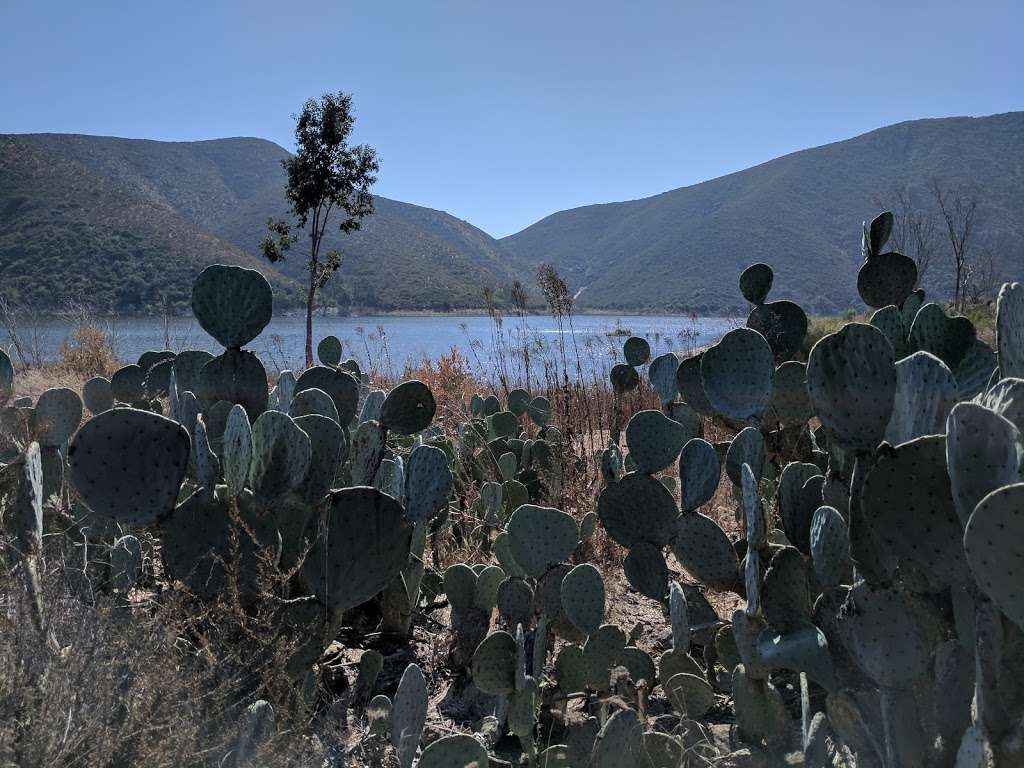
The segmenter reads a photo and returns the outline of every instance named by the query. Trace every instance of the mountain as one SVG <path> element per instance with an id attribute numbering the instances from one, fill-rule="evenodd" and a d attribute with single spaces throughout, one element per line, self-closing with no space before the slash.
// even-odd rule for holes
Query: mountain
<path id="1" fill-rule="evenodd" d="M 794 298 L 822 314 L 861 305 L 854 283 L 860 260 L 860 223 L 879 211 L 878 200 L 898 186 L 909 185 L 915 201 L 928 201 L 927 183 L 966 184 L 980 191 L 975 245 L 998 252 L 1006 278 L 1024 275 L 1024 111 L 981 118 L 945 118 L 900 123 L 844 141 L 797 152 L 736 173 L 640 200 L 583 207 L 556 213 L 501 241 L 446 213 L 379 197 L 361 231 L 343 236 L 335 230 L 325 245 L 343 253 L 343 268 L 325 290 L 324 303 L 402 310 L 480 308 L 484 286 L 496 287 L 500 301 L 516 277 L 530 287 L 538 263 L 553 263 L 574 290 L 579 308 L 714 313 L 741 307 L 737 281 L 742 268 L 755 261 L 769 262 L 777 272 L 772 298 Z M 168 142 L 60 134 L 0 135 L 0 295 L 51 308 L 71 299 L 127 313 L 186 307 L 193 278 L 207 263 L 224 262 L 259 268 L 273 282 L 279 307 L 300 306 L 305 275 L 300 242 L 286 262 L 270 266 L 257 249 L 269 218 L 285 218 L 283 148 L 262 139 L 236 138 L 194 142 Z M 933 263 L 925 287 L 938 295 L 948 289 L 945 248 Z"/>
<path id="2" fill-rule="evenodd" d="M 776 269 L 772 298 L 796 298 L 820 313 L 863 306 L 857 295 L 855 276 L 860 263 L 860 224 L 879 211 L 876 200 L 897 186 L 910 185 L 913 199 L 928 202 L 927 184 L 934 178 L 945 184 L 965 184 L 977 189 L 980 196 L 975 243 L 998 250 L 1007 279 L 1024 275 L 1024 111 L 979 118 L 928 119 L 896 124 L 844 141 L 790 154 L 733 174 L 636 201 L 586 206 L 554 214 L 499 242 L 519 258 L 554 264 L 578 295 L 578 305 L 604 308 L 710 312 L 740 305 L 737 277 L 748 264 L 764 260 Z M 924 287 L 944 291 L 947 287 L 939 265 Z M 933 263 L 946 261 L 947 243 Z"/>
<path id="3" fill-rule="evenodd" d="M 62 134 L 0 135 L 0 294 L 50 308 L 68 300 L 84 301 L 99 309 L 154 312 L 166 304 L 178 309 L 187 304 L 193 276 L 211 262 L 233 263 L 260 269 L 274 284 L 278 305 L 285 307 L 301 304 L 304 273 L 301 241 L 287 261 L 271 267 L 257 249 L 269 218 L 285 218 L 283 148 L 262 139 L 239 138 L 194 142 L 166 142 Z M 344 236 L 334 230 L 325 245 L 344 254 L 343 268 L 326 290 L 325 301 L 344 305 L 351 300 L 380 309 L 451 309 L 482 306 L 482 286 L 505 286 L 511 282 L 510 254 L 490 236 L 467 223 L 440 211 L 376 197 L 376 210 L 359 232 Z"/>

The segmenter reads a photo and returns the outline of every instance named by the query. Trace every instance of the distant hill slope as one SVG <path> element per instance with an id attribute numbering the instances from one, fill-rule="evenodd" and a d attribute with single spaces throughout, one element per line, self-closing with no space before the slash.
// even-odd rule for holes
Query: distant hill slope
<path id="1" fill-rule="evenodd" d="M 583 289 L 578 303 L 592 307 L 707 311 L 741 304 L 736 282 L 744 266 L 762 260 L 776 268 L 774 298 L 794 297 L 823 312 L 861 305 L 855 287 L 861 221 L 877 213 L 875 198 L 900 183 L 922 186 L 915 197 L 926 201 L 924 186 L 930 179 L 975 185 L 983 195 L 977 238 L 999 248 L 1009 277 L 1024 278 L 1024 111 L 987 117 L 920 120 L 893 125 L 845 141 L 797 152 L 737 173 L 640 200 L 582 207 L 557 213 L 499 242 L 522 259 L 554 263 L 575 290 Z M 933 268 L 935 280 L 943 278 L 938 268 Z"/>
<path id="2" fill-rule="evenodd" d="M 860 222 L 877 212 L 876 199 L 899 184 L 913 184 L 921 201 L 929 179 L 974 185 L 983 195 L 976 240 L 999 251 L 1008 277 L 1024 277 L 1024 112 L 980 118 L 950 118 L 901 123 L 844 141 L 788 155 L 737 173 L 635 201 L 588 206 L 554 214 L 499 242 L 472 225 L 443 212 L 378 197 L 375 211 L 360 231 L 344 237 L 333 231 L 327 245 L 342 252 L 345 264 L 324 295 L 327 302 L 403 310 L 480 307 L 484 285 L 505 291 L 516 277 L 531 288 L 537 264 L 553 262 L 578 294 L 578 306 L 604 309 L 715 312 L 741 306 L 736 279 L 746 264 L 764 260 L 776 268 L 774 298 L 793 297 L 819 313 L 861 306 L 855 290 Z M 285 218 L 283 148 L 262 139 L 238 138 L 179 143 L 61 134 L 0 135 L 0 294 L 52 308 L 69 299 L 86 301 L 96 308 L 139 313 L 186 306 L 193 277 L 208 263 L 227 262 L 260 268 L 274 284 L 279 306 L 301 305 L 304 241 L 286 262 L 271 267 L 257 251 L 268 218 Z M 945 288 L 941 265 L 935 265 L 925 288 Z"/>
<path id="3" fill-rule="evenodd" d="M 283 158 L 287 151 L 268 141 L 244 138 L 179 143 L 59 134 L 0 136 L 0 292 L 50 307 L 70 298 L 121 311 L 154 311 L 166 301 L 173 305 L 187 304 L 192 278 L 205 265 L 219 261 L 258 267 L 274 282 L 280 305 L 299 304 L 305 241 L 297 243 L 289 260 L 273 268 L 260 257 L 258 247 L 268 217 L 285 217 Z M 345 303 L 347 296 L 381 309 L 447 309 L 481 306 L 483 285 L 508 285 L 512 257 L 490 235 L 446 213 L 377 197 L 375 214 L 353 235 L 332 234 L 327 244 L 345 255 L 342 271 L 328 289 L 327 298 Z"/>

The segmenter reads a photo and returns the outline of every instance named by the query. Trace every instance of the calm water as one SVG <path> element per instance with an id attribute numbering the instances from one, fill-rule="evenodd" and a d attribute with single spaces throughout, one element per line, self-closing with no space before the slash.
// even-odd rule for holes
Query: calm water
<path id="1" fill-rule="evenodd" d="M 582 315 L 573 317 L 571 333 L 566 322 L 561 329 L 551 316 L 526 317 L 525 327 L 519 318 L 505 318 L 498 332 L 488 316 L 417 316 L 317 317 L 314 322 L 315 341 L 331 333 L 343 341 L 346 357 L 355 357 L 365 369 L 392 374 L 400 373 L 407 364 L 415 365 L 425 360 L 435 361 L 455 348 L 468 360 L 470 369 L 477 373 L 492 374 L 503 340 L 521 349 L 525 338 L 535 370 L 543 366 L 544 360 L 559 356 L 559 341 L 564 342 L 571 364 L 575 365 L 575 348 L 587 372 L 606 369 L 621 359 L 622 336 L 609 335 L 617 330 L 647 337 L 656 355 L 667 351 L 690 352 L 695 347 L 711 343 L 740 322 L 734 319 L 663 316 Z M 221 348 L 190 318 L 116 318 L 102 321 L 119 359 L 133 362 L 145 350 L 169 348 L 175 350 L 202 348 L 217 354 Z M 258 354 L 271 369 L 301 368 L 303 359 L 304 317 L 279 317 L 247 348 Z M 37 342 L 47 360 L 57 356 L 61 345 L 74 331 L 72 322 L 52 318 L 42 323 Z M 502 355 L 506 361 L 516 356 Z"/>

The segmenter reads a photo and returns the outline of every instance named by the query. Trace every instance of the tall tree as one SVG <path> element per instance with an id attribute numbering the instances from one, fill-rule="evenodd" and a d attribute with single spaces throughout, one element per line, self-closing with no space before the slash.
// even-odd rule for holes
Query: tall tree
<path id="1" fill-rule="evenodd" d="M 308 368 L 314 364 L 312 322 L 317 293 L 341 267 L 341 255 L 337 250 L 321 251 L 331 214 L 339 214 L 339 230 L 346 234 L 360 228 L 363 218 L 373 212 L 373 199 L 369 190 L 376 179 L 379 163 L 375 150 L 367 145 L 350 146 L 349 140 L 354 124 L 351 95 L 339 92 L 323 94 L 319 99 L 308 99 L 296 119 L 296 154 L 282 161 L 287 174 L 286 194 L 295 222 L 268 220 L 268 233 L 260 244 L 265 257 L 272 262 L 282 261 L 293 244 L 307 228 L 310 241 L 307 266 L 309 277 L 306 301 L 305 363 Z"/>

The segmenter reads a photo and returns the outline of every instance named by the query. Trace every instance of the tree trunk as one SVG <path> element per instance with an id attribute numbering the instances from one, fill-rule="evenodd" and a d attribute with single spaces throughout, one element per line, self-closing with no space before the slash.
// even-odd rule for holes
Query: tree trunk
<path id="1" fill-rule="evenodd" d="M 315 301 L 316 281 L 315 262 L 310 263 L 310 281 L 307 295 L 306 308 L 305 360 L 306 369 L 314 366 L 312 339 L 313 341 L 313 314 Z"/>

